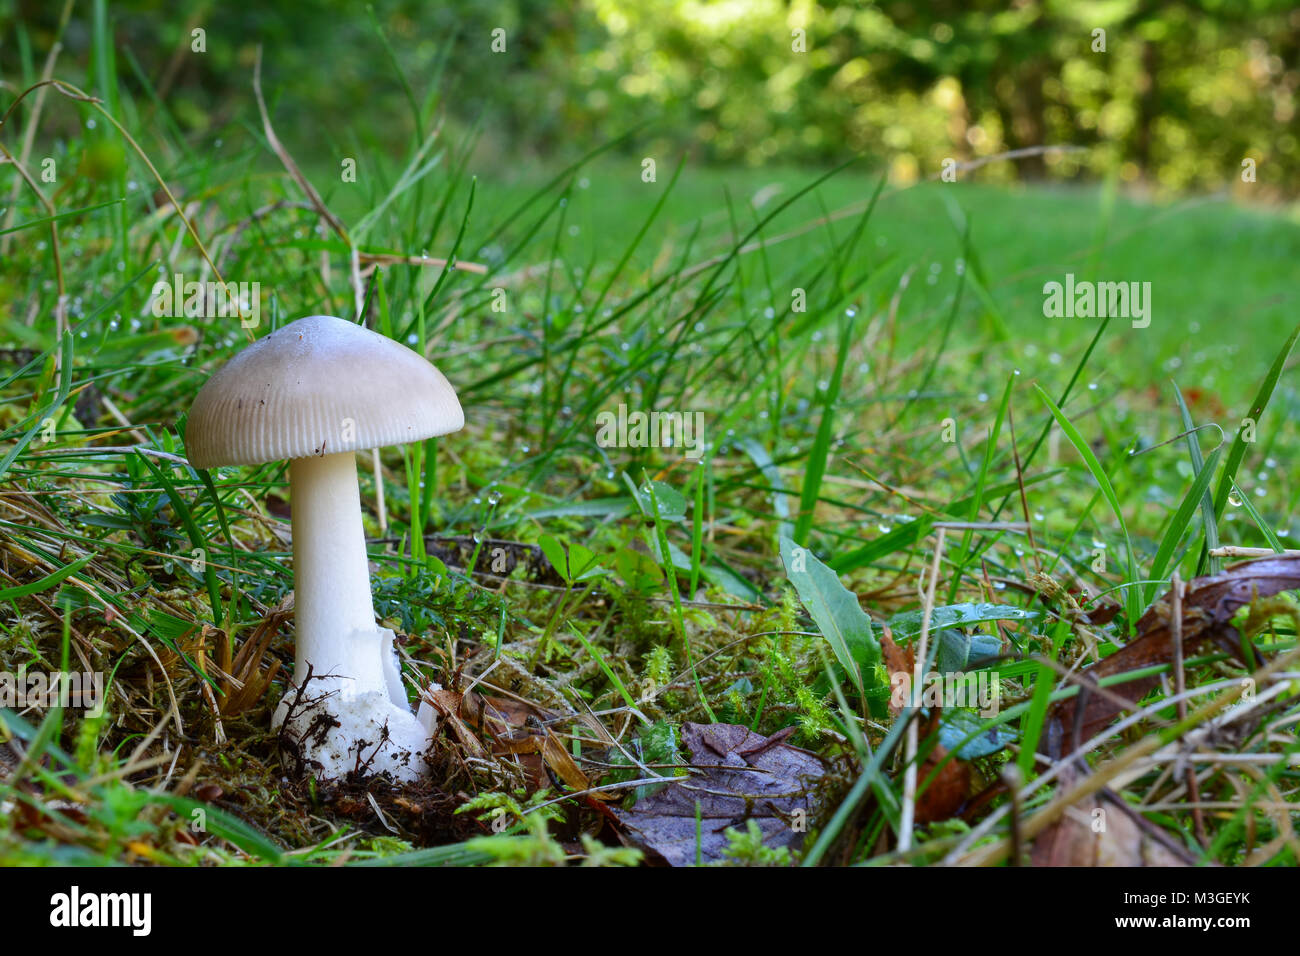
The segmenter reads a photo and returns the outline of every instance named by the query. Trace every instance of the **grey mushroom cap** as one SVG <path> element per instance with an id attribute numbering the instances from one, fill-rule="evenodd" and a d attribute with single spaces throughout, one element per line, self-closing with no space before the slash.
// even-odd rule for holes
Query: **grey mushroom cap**
<path id="1" fill-rule="evenodd" d="M 463 427 L 465 417 L 454 390 L 443 375 L 421 355 L 384 336 L 347 321 L 329 316 L 312 316 L 295 321 L 255 341 L 209 378 L 194 400 L 187 423 L 186 442 L 188 461 L 196 467 L 247 465 L 403 444 L 453 432 Z"/>

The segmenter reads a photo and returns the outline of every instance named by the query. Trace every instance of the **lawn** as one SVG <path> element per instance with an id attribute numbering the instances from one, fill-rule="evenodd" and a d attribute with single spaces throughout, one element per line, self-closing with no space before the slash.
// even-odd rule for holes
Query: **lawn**
<path id="1" fill-rule="evenodd" d="M 47 214 L 24 196 L 0 279 L 6 311 L 0 396 L 0 671 L 75 667 L 108 675 L 102 716 L 61 708 L 0 711 L 0 733 L 19 742 L 0 788 L 0 862 L 631 862 L 611 835 L 610 806 L 631 814 L 685 771 L 692 724 L 735 724 L 811 751 L 825 768 L 801 851 L 803 862 L 979 861 L 999 845 L 1008 768 L 1039 788 L 1030 809 L 1066 792 L 1041 744 L 1075 689 L 1064 674 L 1140 641 L 1140 619 L 1178 571 L 1185 580 L 1223 565 L 1203 545 L 1281 546 L 1293 530 L 1297 395 L 1290 355 L 1300 231 L 1292 217 L 1209 196 L 1153 205 L 1105 187 L 1008 186 L 969 181 L 887 185 L 859 165 L 840 170 L 716 168 L 664 159 L 646 183 L 639 158 L 604 155 L 581 167 L 506 175 L 439 143 L 344 184 L 329 164 L 306 166 L 348 238 L 328 226 L 270 152 L 250 146 L 234 159 L 165 148 L 155 158 L 205 249 L 133 158 L 125 200 L 82 184 L 61 198 L 58 231 L 71 334 L 60 338 L 49 307 L 56 282 Z M 435 741 L 433 780 L 401 788 L 361 779 L 328 786 L 293 776 L 270 725 L 294 656 L 287 600 L 293 588 L 285 463 L 198 471 L 185 462 L 186 415 L 199 385 L 253 336 L 228 317 L 154 314 L 150 287 L 172 274 L 261 284 L 260 334 L 307 314 L 357 315 L 348 246 L 413 260 L 365 259 L 360 288 L 366 324 L 431 358 L 458 390 L 467 427 L 445 437 L 383 451 L 378 485 L 369 454 L 357 459 L 377 611 L 399 633 L 411 700 L 432 680 L 457 695 Z M 1142 818 L 1195 861 L 1296 863 L 1287 817 L 1239 799 L 1254 778 L 1227 767 L 1203 777 L 1202 799 L 1238 803 L 1190 830 L 1186 812 L 1162 808 Z M 1002 709 L 929 708 L 920 734 L 888 706 L 889 633 L 905 654 L 928 646 L 998 684 Z M 1086 750 L 1094 766 L 1108 766 L 1176 726 L 1170 681 L 1201 687 L 1245 671 L 1209 646 L 1177 665 L 1158 659 L 1141 723 Z M 1045 317 L 1043 284 L 1076 279 L 1150 282 L 1151 322 Z M 620 407 L 698 414 L 702 451 L 600 445 L 597 418 Z M 1182 783 L 1148 766 L 1122 783 L 1126 798 L 1172 806 Z M 791 857 L 737 828 L 711 858 L 766 863 Z M 1288 610 L 1275 607 L 1251 633 L 1271 652 L 1295 646 Z M 962 767 L 962 798 L 943 812 L 928 779 Z M 1295 740 L 1252 729 L 1243 748 L 1290 754 Z M 1271 763 L 1269 786 L 1294 789 L 1294 773 Z M 1186 422 L 1206 426 L 1189 448 Z"/>

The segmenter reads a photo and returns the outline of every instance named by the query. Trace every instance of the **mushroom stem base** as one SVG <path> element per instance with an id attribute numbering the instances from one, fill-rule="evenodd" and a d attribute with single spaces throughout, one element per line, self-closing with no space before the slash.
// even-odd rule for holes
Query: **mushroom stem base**
<path id="1" fill-rule="evenodd" d="M 356 692 L 349 681 L 313 677 L 304 684 L 293 684 L 278 706 L 273 719 L 273 728 L 282 734 L 307 771 L 322 779 L 339 779 L 356 770 L 365 775 L 385 773 L 400 781 L 413 781 L 429 773 L 425 758 L 436 724 L 436 716 L 428 703 L 422 703 L 418 714 L 412 714 L 403 696 L 394 701 L 389 686 Z M 376 627 L 376 636 L 382 643 L 385 668 L 401 693 L 396 658 L 392 650 L 393 631 Z"/>

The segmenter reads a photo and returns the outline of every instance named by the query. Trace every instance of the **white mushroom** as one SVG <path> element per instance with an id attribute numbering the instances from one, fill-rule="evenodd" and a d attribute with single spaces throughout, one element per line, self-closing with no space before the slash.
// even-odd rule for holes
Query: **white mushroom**
<path id="1" fill-rule="evenodd" d="M 296 657 L 293 684 L 277 709 L 273 723 L 299 742 L 301 753 L 322 779 L 340 778 L 357 767 L 411 781 L 428 770 L 424 760 L 435 720 L 432 708 L 422 703 L 418 715 L 410 712 L 390 630 L 377 626 L 372 602 L 355 461 L 356 451 L 421 440 L 461 429 L 465 419 L 454 391 L 442 374 L 419 354 L 382 335 L 335 317 L 313 316 L 290 323 L 250 345 L 214 374 L 196 396 L 187 422 L 186 445 L 190 463 L 199 468 L 290 460 L 290 493 L 295 583 Z"/>

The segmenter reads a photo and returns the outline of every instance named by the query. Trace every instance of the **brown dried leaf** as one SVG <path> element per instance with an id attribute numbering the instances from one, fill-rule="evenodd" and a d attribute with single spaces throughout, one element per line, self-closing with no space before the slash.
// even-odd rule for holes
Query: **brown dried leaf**
<path id="1" fill-rule="evenodd" d="M 485 749 L 473 731 L 461 717 L 463 695 L 456 691 L 448 689 L 439 689 L 425 692 L 423 696 L 430 704 L 441 719 L 451 730 L 456 739 L 471 757 L 482 757 L 485 753 Z"/>
<path id="2" fill-rule="evenodd" d="M 890 687 L 895 687 L 895 675 L 900 674 L 906 675 L 908 681 L 911 681 L 915 667 L 915 653 L 912 647 L 902 648 L 893 639 L 889 629 L 886 625 L 880 641 L 883 661 L 889 674 Z M 902 712 L 906 695 L 894 694 L 889 697 L 889 709 L 891 715 L 897 716 Z"/>
<path id="3" fill-rule="evenodd" d="M 724 831 L 733 827 L 743 831 L 747 820 L 757 821 L 768 847 L 797 847 L 814 808 L 809 790 L 825 771 L 825 764 L 815 755 L 784 742 L 792 732 L 790 728 L 766 738 L 738 725 L 685 723 L 681 735 L 697 773 L 678 779 L 638 802 L 630 811 L 615 810 L 633 844 L 656 853 L 672 866 L 692 865 L 697 857 L 696 808 L 698 802 L 700 820 L 699 847 L 703 862 L 719 861 L 728 842 Z"/>
<path id="4" fill-rule="evenodd" d="M 1069 866 L 1086 867 L 1182 867 L 1196 865 L 1196 860 L 1188 852 L 1110 791 L 1103 790 L 1086 798 L 1067 810 L 1064 816 L 1044 830 L 1036 839 L 1031 854 L 1031 865 L 1045 867 Z M 1068 789 L 1077 778 L 1077 770 L 1061 774 L 1061 786 Z"/>
<path id="5" fill-rule="evenodd" d="M 1183 653 L 1190 654 L 1210 640 L 1239 659 L 1242 654 L 1240 637 L 1230 623 L 1236 612 L 1257 596 L 1270 596 L 1284 590 L 1300 588 L 1300 555 L 1282 555 L 1232 565 L 1220 574 L 1192 580 L 1183 599 Z M 1095 735 L 1123 710 L 1133 708 L 1160 680 L 1156 676 L 1109 686 L 1105 695 L 1082 686 L 1077 697 L 1059 702 L 1050 712 L 1044 736 L 1047 755 L 1059 758 L 1073 739 L 1077 721 L 1079 743 Z M 1137 623 L 1138 638 L 1108 657 L 1080 672 L 1080 677 L 1096 679 L 1173 661 L 1174 655 L 1171 602 L 1168 596 L 1151 607 Z"/>
<path id="6" fill-rule="evenodd" d="M 462 717 L 469 726 L 478 728 L 489 736 L 492 742 L 491 751 L 497 756 L 514 755 L 530 786 L 539 789 L 551 783 L 542 754 L 541 738 L 533 731 L 531 722 L 552 719 L 555 715 L 529 703 L 509 698 L 470 693 L 463 699 L 460 711 Z"/>
<path id="7" fill-rule="evenodd" d="M 926 787 L 918 796 L 914 813 L 917 824 L 952 819 L 965 804 L 971 789 L 971 770 L 968 763 L 957 758 L 952 759 L 940 769 L 937 776 L 927 786 L 925 783 L 938 765 L 948 754 L 948 750 L 937 743 L 920 768 L 917 780 Z"/>
<path id="8" fill-rule="evenodd" d="M 559 739 L 543 726 L 537 739 L 543 760 L 553 773 L 565 784 L 576 791 L 584 791 L 590 788 L 591 784 L 572 756 Z M 591 796 L 604 798 L 605 794 L 595 794 Z"/>

